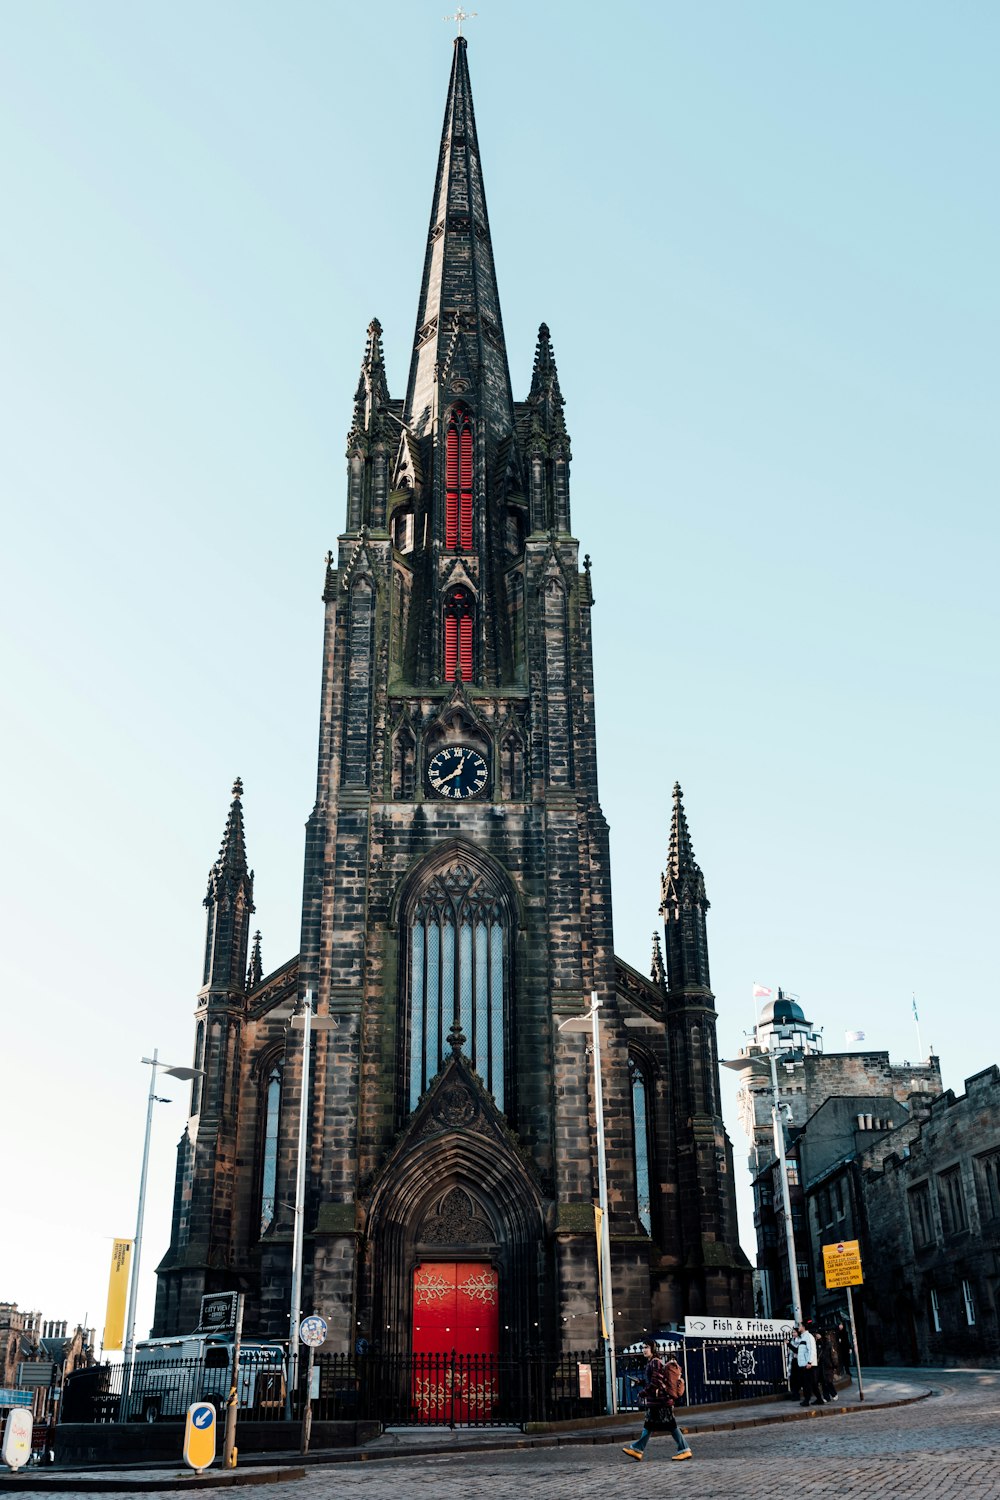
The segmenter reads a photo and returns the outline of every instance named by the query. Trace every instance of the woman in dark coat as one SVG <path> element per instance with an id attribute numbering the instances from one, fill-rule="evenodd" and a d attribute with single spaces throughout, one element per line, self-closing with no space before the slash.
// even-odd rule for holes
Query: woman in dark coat
<path id="1" fill-rule="evenodd" d="M 817 1338 L 819 1376 L 819 1387 L 824 1400 L 829 1402 L 837 1399 L 837 1389 L 835 1381 L 836 1360 L 832 1343 L 832 1335 L 828 1333 L 818 1333 Z"/>

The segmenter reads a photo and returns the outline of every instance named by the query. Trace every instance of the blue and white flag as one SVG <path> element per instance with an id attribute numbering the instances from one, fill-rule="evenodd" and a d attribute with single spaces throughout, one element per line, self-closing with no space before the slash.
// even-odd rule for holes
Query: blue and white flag
<path id="1" fill-rule="evenodd" d="M 867 1034 L 863 1031 L 849 1031 L 845 1033 L 845 1042 L 852 1043 L 859 1042 L 865 1040 Z"/>

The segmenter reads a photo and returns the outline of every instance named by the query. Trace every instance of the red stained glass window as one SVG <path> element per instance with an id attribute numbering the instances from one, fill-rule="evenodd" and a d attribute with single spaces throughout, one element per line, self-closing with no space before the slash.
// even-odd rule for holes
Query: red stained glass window
<path id="1" fill-rule="evenodd" d="M 448 549 L 472 550 L 472 536 L 473 433 L 471 418 L 466 408 L 459 406 L 454 409 L 449 421 L 446 436 L 446 495 L 445 544 Z"/>
<path id="2" fill-rule="evenodd" d="M 456 589 L 448 598 L 445 605 L 444 626 L 444 676 L 446 681 L 455 680 L 460 667 L 463 682 L 471 682 L 473 675 L 473 635 L 474 603 L 467 589 Z"/>

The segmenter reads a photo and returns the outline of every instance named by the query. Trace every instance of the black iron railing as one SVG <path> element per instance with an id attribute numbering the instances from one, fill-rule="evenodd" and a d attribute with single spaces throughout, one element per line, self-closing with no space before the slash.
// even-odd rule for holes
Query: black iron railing
<path id="1" fill-rule="evenodd" d="M 144 1358 L 140 1350 L 129 1375 L 129 1366 L 124 1363 L 97 1365 L 67 1378 L 61 1415 L 63 1422 L 90 1422 L 184 1420 L 189 1406 L 202 1400 L 212 1403 L 221 1416 L 231 1390 L 231 1351 L 211 1348 L 201 1359 L 173 1358 L 158 1350 L 155 1358 Z M 249 1349 L 241 1353 L 237 1384 L 238 1416 L 271 1422 L 285 1418 L 285 1362 L 283 1349 L 277 1345 L 270 1349 Z"/>
<path id="2" fill-rule="evenodd" d="M 366 1421 L 391 1426 L 497 1427 L 598 1417 L 607 1411 L 604 1354 L 599 1350 L 554 1355 L 535 1349 L 517 1358 L 449 1353 L 406 1355 L 369 1351 L 363 1354 L 316 1353 L 314 1365 L 313 1421 Z M 95 1366 L 67 1379 L 61 1420 L 79 1422 L 182 1420 L 191 1403 L 210 1400 L 221 1416 L 232 1385 L 227 1351 L 215 1349 L 203 1359 L 137 1358 L 130 1381 L 124 1364 Z M 739 1340 L 676 1336 L 664 1345 L 682 1365 L 687 1389 L 679 1407 L 762 1397 L 786 1389 L 786 1341 L 780 1337 Z M 279 1345 L 242 1351 L 237 1386 L 239 1420 L 278 1421 L 286 1418 L 284 1353 Z M 620 1352 L 617 1361 L 617 1404 L 622 1411 L 638 1407 L 645 1356 Z M 305 1372 L 289 1404 L 293 1420 L 303 1415 Z"/>

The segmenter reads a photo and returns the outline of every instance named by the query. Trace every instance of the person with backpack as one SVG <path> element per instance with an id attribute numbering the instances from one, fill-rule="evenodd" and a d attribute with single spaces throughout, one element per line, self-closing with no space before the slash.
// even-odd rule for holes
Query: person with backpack
<path id="1" fill-rule="evenodd" d="M 692 1452 L 674 1417 L 673 1404 L 685 1394 L 685 1384 L 680 1366 L 674 1357 L 664 1359 L 657 1355 L 655 1343 L 647 1339 L 642 1347 L 647 1361 L 639 1392 L 639 1403 L 647 1409 L 641 1434 L 635 1442 L 622 1448 L 624 1453 L 635 1460 L 642 1461 L 648 1440 L 654 1431 L 669 1431 L 673 1436 L 678 1450 L 672 1457 L 672 1461 L 682 1461 L 692 1458 Z"/>

